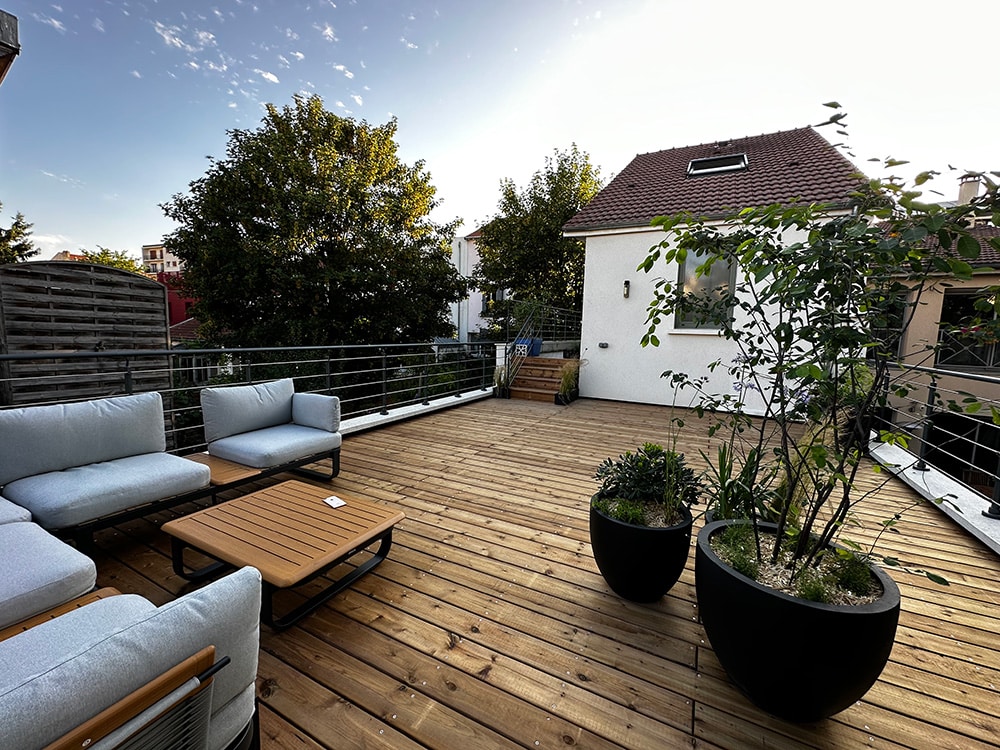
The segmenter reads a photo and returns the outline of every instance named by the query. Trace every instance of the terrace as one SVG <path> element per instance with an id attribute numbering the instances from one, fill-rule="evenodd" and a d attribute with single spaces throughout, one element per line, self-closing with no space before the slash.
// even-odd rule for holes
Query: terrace
<path id="1" fill-rule="evenodd" d="M 258 686 L 263 747 L 301 750 L 323 748 L 613 747 L 786 748 L 997 748 L 996 688 L 1000 681 L 1000 558 L 929 503 L 907 512 L 899 535 L 885 539 L 882 550 L 946 576 L 951 586 L 937 586 L 923 577 L 892 572 L 903 593 L 903 610 L 891 661 L 865 699 L 829 720 L 807 727 L 780 722 L 755 708 L 727 681 L 699 625 L 691 563 L 671 593 L 655 606 L 632 605 L 608 592 L 589 551 L 587 511 L 594 468 L 601 459 L 663 436 L 666 420 L 664 408 L 584 399 L 567 407 L 535 402 L 485 399 L 346 436 L 335 490 L 398 506 L 406 512 L 387 562 L 297 625 L 278 634 L 262 628 Z M 162 523 L 194 508 L 184 506 L 105 529 L 97 535 L 98 584 L 144 595 L 158 604 L 178 596 L 191 585 L 173 574 Z M 879 521 L 916 500 L 913 490 L 893 479 L 861 510 L 865 528 L 851 535 L 862 542 L 872 537 Z M 692 459 L 709 443 L 697 419 L 690 419 L 681 436 L 681 447 Z M 880 483 L 885 479 L 865 471 L 863 482 Z"/>

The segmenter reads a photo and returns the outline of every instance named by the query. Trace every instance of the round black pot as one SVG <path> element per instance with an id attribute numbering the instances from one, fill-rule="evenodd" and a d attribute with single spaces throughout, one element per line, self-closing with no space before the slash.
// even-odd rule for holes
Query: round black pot
<path id="1" fill-rule="evenodd" d="M 804 600 L 770 589 L 734 571 L 712 551 L 709 537 L 736 521 L 717 521 L 703 527 L 697 536 L 695 569 L 696 591 L 700 617 L 710 644 L 731 681 L 758 707 L 780 718 L 794 722 L 814 722 L 836 714 L 860 699 L 877 680 L 890 656 L 900 611 L 900 592 L 895 582 L 878 567 L 869 568 L 882 587 L 883 597 L 870 604 L 855 606 L 821 604 Z"/>
<path id="2" fill-rule="evenodd" d="M 681 576 L 689 555 L 692 523 L 692 515 L 686 506 L 682 506 L 683 520 L 674 526 L 657 528 L 632 525 L 609 517 L 590 506 L 590 536 L 594 556 L 601 573 L 612 590 L 623 598 L 640 603 L 653 603 L 663 597 Z"/>

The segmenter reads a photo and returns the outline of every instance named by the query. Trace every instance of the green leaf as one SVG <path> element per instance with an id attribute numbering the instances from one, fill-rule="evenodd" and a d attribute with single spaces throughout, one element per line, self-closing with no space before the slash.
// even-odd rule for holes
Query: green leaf
<path id="1" fill-rule="evenodd" d="M 970 235 L 963 234 L 958 238 L 957 250 L 960 256 L 967 259 L 977 259 L 981 251 L 981 247 L 978 241 Z"/>
<path id="2" fill-rule="evenodd" d="M 933 582 L 942 585 L 950 585 L 949 581 L 941 576 L 937 574 L 927 571 L 925 571 L 926 577 Z"/>

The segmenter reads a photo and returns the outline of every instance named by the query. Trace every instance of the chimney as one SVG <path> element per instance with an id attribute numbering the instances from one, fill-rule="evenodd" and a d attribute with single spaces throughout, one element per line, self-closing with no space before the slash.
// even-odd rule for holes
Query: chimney
<path id="1" fill-rule="evenodd" d="M 968 174 L 960 178 L 958 201 L 959 204 L 969 204 L 974 198 L 978 196 L 980 187 L 980 178 L 976 175 Z"/>

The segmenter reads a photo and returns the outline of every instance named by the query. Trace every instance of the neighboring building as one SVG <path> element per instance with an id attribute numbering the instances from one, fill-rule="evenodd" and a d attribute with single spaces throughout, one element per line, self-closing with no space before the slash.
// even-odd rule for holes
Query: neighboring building
<path id="1" fill-rule="evenodd" d="M 647 304 L 653 299 L 655 279 L 665 274 L 683 274 L 682 268 L 658 266 L 651 275 L 635 271 L 652 247 L 664 239 L 663 231 L 649 224 L 657 216 L 686 212 L 720 221 L 736 209 L 796 201 L 831 204 L 832 213 L 849 209 L 848 194 L 857 188 L 857 168 L 811 127 L 637 155 L 595 198 L 563 227 L 566 236 L 585 238 L 586 250 L 581 358 L 586 362 L 580 377 L 580 396 L 647 403 L 670 403 L 674 396 L 660 375 L 667 368 L 709 378 L 708 387 L 722 394 L 733 387 L 722 367 L 710 374 L 708 364 L 718 359 L 728 363 L 735 355 L 734 347 L 714 330 L 692 327 L 682 320 L 665 319 L 658 330 L 660 346 L 641 348 L 640 341 L 646 329 Z M 709 281 L 708 288 L 733 281 L 732 277 Z"/>
<path id="2" fill-rule="evenodd" d="M 71 252 L 72 251 L 60 251 L 52 256 L 51 261 L 77 261 L 82 262 L 87 260 L 85 255 Z"/>
<path id="3" fill-rule="evenodd" d="M 171 252 L 167 250 L 163 244 L 142 245 L 141 253 L 142 257 L 142 263 L 146 272 L 151 274 L 164 273 L 179 274 L 183 269 L 183 261 Z"/>
<path id="4" fill-rule="evenodd" d="M 464 343 L 475 339 L 481 331 L 489 326 L 490 322 L 485 316 L 490 297 L 476 289 L 470 289 L 468 296 L 459 302 L 451 305 L 453 323 L 456 329 L 458 341 Z M 470 278 L 476 265 L 479 261 L 477 242 L 481 231 L 478 229 L 467 236 L 454 239 L 452 243 L 452 262 L 462 277 Z"/>
<path id="5" fill-rule="evenodd" d="M 178 282 L 184 267 L 183 261 L 177 256 L 167 250 L 163 244 L 142 245 L 141 251 L 143 268 L 148 275 L 166 286 L 168 291 L 167 303 L 169 324 L 173 326 L 182 323 L 190 318 L 191 308 L 195 300 L 185 296 L 180 292 Z"/>

